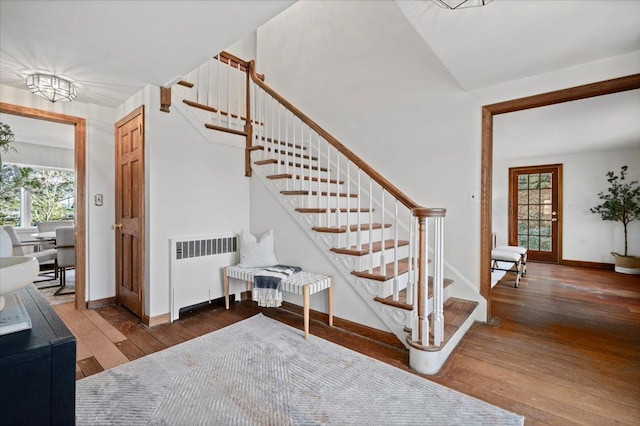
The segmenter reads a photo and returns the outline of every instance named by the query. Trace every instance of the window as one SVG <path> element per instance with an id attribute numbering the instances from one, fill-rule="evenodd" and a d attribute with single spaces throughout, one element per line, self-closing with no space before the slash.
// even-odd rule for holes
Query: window
<path id="1" fill-rule="evenodd" d="M 0 223 L 5 224 L 10 224 L 14 226 L 29 227 L 43 221 L 74 219 L 74 202 L 75 175 L 74 171 L 25 167 L 9 164 L 3 164 L 0 175 Z"/>

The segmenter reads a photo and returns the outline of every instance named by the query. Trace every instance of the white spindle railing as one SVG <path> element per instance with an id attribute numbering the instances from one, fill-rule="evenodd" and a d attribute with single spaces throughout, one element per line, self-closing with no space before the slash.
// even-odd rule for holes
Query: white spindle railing
<path id="1" fill-rule="evenodd" d="M 309 196 L 302 198 L 300 206 L 317 208 L 320 212 L 317 226 L 331 228 L 344 237 L 336 239 L 340 248 L 363 250 L 365 255 L 361 257 L 362 272 L 372 274 L 376 268 L 380 276 L 386 276 L 388 261 L 392 264 L 391 298 L 397 302 L 404 287 L 406 304 L 412 306 L 410 344 L 417 347 L 438 346 L 444 341 L 443 283 L 444 245 L 444 210 L 422 208 L 414 203 L 339 142 L 261 81 L 253 69 L 253 65 L 223 52 L 187 77 L 198 86 L 195 92 L 195 102 L 205 104 L 215 126 L 238 130 L 246 128 L 247 121 L 251 121 L 251 139 L 247 146 L 262 146 L 261 160 L 275 159 L 274 173 L 291 175 L 292 179 L 286 179 L 285 188 L 297 191 L 308 191 Z M 427 255 L 433 252 L 433 309 L 430 316 L 428 307 L 429 293 L 428 265 Z M 391 224 L 392 230 L 387 230 L 384 223 Z M 386 239 L 391 240 L 387 249 Z M 386 203 L 389 196 L 392 204 Z"/>

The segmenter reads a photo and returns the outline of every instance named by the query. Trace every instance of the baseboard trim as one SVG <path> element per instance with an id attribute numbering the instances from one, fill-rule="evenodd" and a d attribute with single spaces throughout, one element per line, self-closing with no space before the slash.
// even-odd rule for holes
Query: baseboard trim
<path id="1" fill-rule="evenodd" d="M 561 265 L 570 266 L 590 268 L 610 270 L 614 270 L 615 266 L 613 263 L 609 263 L 593 262 L 583 261 L 569 260 L 563 259 L 560 263 Z"/>
<path id="2" fill-rule="evenodd" d="M 147 325 L 149 327 L 153 327 L 162 324 L 171 322 L 170 321 L 170 316 L 169 312 L 164 314 L 153 317 L 150 317 L 146 315 L 143 316 L 142 320 L 143 324 Z"/>
<path id="3" fill-rule="evenodd" d="M 108 297 L 110 298 L 105 298 L 86 302 L 86 308 L 89 309 L 94 309 L 102 307 L 107 306 L 115 305 L 116 301 L 115 297 Z"/>

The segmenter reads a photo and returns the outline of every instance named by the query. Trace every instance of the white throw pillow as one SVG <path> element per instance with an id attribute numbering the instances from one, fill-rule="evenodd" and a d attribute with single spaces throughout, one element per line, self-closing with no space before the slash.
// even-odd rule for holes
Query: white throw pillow
<path id="1" fill-rule="evenodd" d="M 274 252 L 274 243 L 273 228 L 264 234 L 257 240 L 256 237 L 243 230 L 241 233 L 241 258 L 239 266 L 244 267 L 265 267 L 279 264 Z"/>

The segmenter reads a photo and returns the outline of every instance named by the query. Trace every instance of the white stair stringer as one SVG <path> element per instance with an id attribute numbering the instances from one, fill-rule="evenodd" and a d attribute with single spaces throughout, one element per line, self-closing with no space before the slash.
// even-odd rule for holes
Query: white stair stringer
<path id="1" fill-rule="evenodd" d="M 377 314 L 382 321 L 397 337 L 407 348 L 406 338 L 407 334 L 405 330 L 406 325 L 410 323 L 411 311 L 397 312 L 402 310 L 385 305 L 374 301 L 374 297 L 378 296 L 379 288 L 379 283 L 372 280 L 357 277 L 352 274 L 353 268 L 349 268 L 340 258 L 345 257 L 327 250 L 334 245 L 328 244 L 336 234 L 324 234 L 313 231 L 307 222 L 306 215 L 295 211 L 296 205 L 291 205 L 286 199 L 291 197 L 283 196 L 280 192 L 280 188 L 267 178 L 262 166 L 252 166 L 254 176 L 258 177 L 265 186 L 269 189 L 273 196 L 283 204 L 290 215 L 314 242 L 321 247 L 323 252 L 340 272 L 344 280 L 349 282 L 356 291 L 373 311 Z"/>

